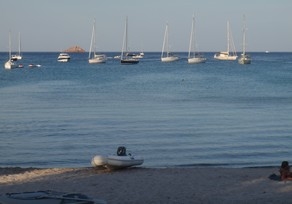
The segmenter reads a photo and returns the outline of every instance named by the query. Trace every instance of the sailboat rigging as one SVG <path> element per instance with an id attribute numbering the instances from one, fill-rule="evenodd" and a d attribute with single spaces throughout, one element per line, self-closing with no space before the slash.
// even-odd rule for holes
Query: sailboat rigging
<path id="1" fill-rule="evenodd" d="M 130 56 L 132 55 L 128 53 L 128 17 L 126 17 L 125 28 L 124 32 L 123 43 L 121 55 L 121 64 L 135 64 L 139 63 L 139 60 L 137 58 L 133 58 L 133 56 Z"/>
<path id="2" fill-rule="evenodd" d="M 95 24 L 95 18 L 94 21 L 92 31 L 91 41 L 90 45 L 89 54 L 88 60 L 90 64 L 97 63 L 105 63 L 107 59 L 106 55 L 104 54 L 96 54 L 96 33 L 95 28 L 96 30 L 95 26 L 96 22 Z"/>
<path id="3" fill-rule="evenodd" d="M 4 67 L 5 69 L 9 69 L 16 68 L 16 64 L 14 62 L 11 58 L 11 32 L 9 32 L 9 58 L 7 62 L 5 62 Z"/>
<path id="4" fill-rule="evenodd" d="M 227 51 L 225 52 L 220 52 L 215 54 L 214 57 L 215 59 L 222 60 L 236 60 L 238 56 L 237 56 L 235 47 L 232 36 L 231 32 L 230 27 L 229 21 L 227 21 Z M 232 52 L 230 52 L 230 46 L 232 46 Z"/>
<path id="5" fill-rule="evenodd" d="M 18 53 L 14 55 L 13 54 L 11 58 L 13 61 L 20 60 L 22 59 L 21 50 L 21 36 L 19 32 L 18 41 Z"/>
<path id="6" fill-rule="evenodd" d="M 171 62 L 179 60 L 179 57 L 178 56 L 174 56 L 169 50 L 169 41 L 168 26 L 168 22 L 166 25 L 165 31 L 163 44 L 161 56 L 161 61 L 164 62 Z"/>
<path id="7" fill-rule="evenodd" d="M 206 62 L 206 58 L 203 57 L 195 52 L 195 17 L 193 16 L 192 22 L 192 26 L 189 45 L 188 59 L 188 63 L 202 63 Z"/>
<path id="8" fill-rule="evenodd" d="M 246 54 L 246 29 L 247 31 L 246 26 L 246 20 L 244 15 L 243 20 L 243 35 L 242 50 L 243 48 L 242 53 L 239 59 L 238 58 L 238 63 L 241 64 L 251 64 L 251 58 L 250 56 Z"/>

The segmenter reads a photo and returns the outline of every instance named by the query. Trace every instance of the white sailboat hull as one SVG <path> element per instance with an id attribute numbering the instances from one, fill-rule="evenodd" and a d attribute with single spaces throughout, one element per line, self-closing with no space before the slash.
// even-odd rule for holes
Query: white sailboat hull
<path id="1" fill-rule="evenodd" d="M 169 62 L 178 61 L 179 59 L 179 57 L 175 56 L 169 56 L 167 57 L 161 57 L 161 61 L 164 62 Z"/>
<path id="2" fill-rule="evenodd" d="M 190 64 L 201 63 L 205 63 L 206 62 L 206 58 L 200 57 L 194 57 L 192 58 L 188 58 L 188 63 Z"/>
<path id="3" fill-rule="evenodd" d="M 247 55 L 243 55 L 238 59 L 238 63 L 241 64 L 251 64 L 251 58 Z"/>
<path id="4" fill-rule="evenodd" d="M 227 51 L 221 52 L 216 53 L 214 56 L 215 59 L 220 60 L 234 61 L 235 60 L 238 58 L 235 47 L 232 35 L 231 33 L 229 21 L 227 21 Z"/>
<path id="5" fill-rule="evenodd" d="M 10 58 L 13 60 L 21 60 L 22 58 L 22 56 L 20 55 L 14 55 Z"/>
<path id="6" fill-rule="evenodd" d="M 161 62 L 173 62 L 179 60 L 179 57 L 173 55 L 169 50 L 169 45 L 168 24 L 166 24 L 166 26 L 165 30 L 163 43 L 161 57 Z"/>
<path id="7" fill-rule="evenodd" d="M 241 54 L 239 60 L 238 58 L 238 63 L 241 64 L 251 64 L 251 58 L 250 56 L 246 54 L 246 29 L 245 20 L 245 16 L 242 18 L 244 18 L 243 31 L 243 53 Z"/>
<path id="8" fill-rule="evenodd" d="M 7 69 L 11 69 L 16 67 L 16 65 L 10 60 L 9 60 L 4 64 L 4 68 Z"/>
<path id="9" fill-rule="evenodd" d="M 231 55 L 227 52 L 219 52 L 221 53 L 216 53 L 214 56 L 215 59 L 222 60 L 228 60 L 233 61 L 237 59 L 239 57 L 236 55 Z"/>
<path id="10" fill-rule="evenodd" d="M 94 21 L 92 32 L 90 47 L 89 52 L 89 58 L 88 60 L 89 64 L 94 64 L 105 63 L 107 59 L 106 55 L 104 54 L 96 54 L 96 39 L 95 34 L 96 36 L 95 31 L 95 18 Z"/>
<path id="11" fill-rule="evenodd" d="M 104 54 L 100 54 L 102 55 L 95 55 L 93 58 L 89 59 L 89 63 L 91 64 L 100 63 L 105 63 L 107 59 L 106 55 Z"/>
<path id="12" fill-rule="evenodd" d="M 131 65 L 138 64 L 139 62 L 139 58 L 134 58 L 132 54 L 131 56 L 128 51 L 128 17 L 126 17 L 125 27 L 123 41 L 122 51 L 120 56 L 120 60 L 121 64 L 126 65 Z"/>

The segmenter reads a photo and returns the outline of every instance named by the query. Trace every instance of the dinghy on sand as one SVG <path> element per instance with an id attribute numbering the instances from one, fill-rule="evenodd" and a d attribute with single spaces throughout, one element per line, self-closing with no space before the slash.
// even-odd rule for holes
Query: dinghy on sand
<path id="1" fill-rule="evenodd" d="M 144 161 L 143 157 L 137 156 L 135 156 L 129 153 L 127 155 L 126 148 L 122 146 L 117 148 L 117 155 L 111 155 L 107 156 L 97 155 L 92 158 L 91 163 L 93 167 L 99 167 L 111 169 L 119 169 L 126 168 L 134 166 L 142 165 Z"/>

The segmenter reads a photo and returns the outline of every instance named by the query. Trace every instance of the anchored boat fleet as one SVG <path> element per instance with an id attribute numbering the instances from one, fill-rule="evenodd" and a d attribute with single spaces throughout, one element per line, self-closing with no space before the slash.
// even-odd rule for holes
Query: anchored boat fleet
<path id="1" fill-rule="evenodd" d="M 241 64 L 251 64 L 251 58 L 246 52 L 246 20 L 244 15 L 243 20 L 243 32 L 242 53 L 239 58 L 238 58 L 235 47 L 232 35 L 229 21 L 227 21 L 227 50 L 216 53 L 215 52 L 214 59 L 223 60 L 234 61 L 238 59 L 238 63 Z M 115 59 L 119 59 L 121 64 L 138 64 L 140 59 L 144 58 L 144 52 L 140 52 L 139 54 L 131 53 L 128 47 L 128 17 L 126 17 L 122 50 L 121 55 L 113 57 Z M 187 61 L 190 64 L 204 63 L 207 59 L 196 51 L 195 47 L 196 43 L 195 36 L 195 18 L 193 15 L 192 22 L 191 33 L 190 37 L 188 54 Z M 93 64 L 105 63 L 107 60 L 107 56 L 104 54 L 96 54 L 96 24 L 94 19 L 89 50 L 88 63 Z M 161 58 L 161 62 L 174 62 L 179 60 L 180 58 L 172 53 L 170 50 L 169 41 L 169 25 L 167 22 L 165 29 L 164 38 L 162 47 Z M 14 55 L 11 54 L 11 33 L 9 32 L 9 52 L 8 60 L 4 64 L 4 69 L 22 68 L 23 64 L 16 63 L 22 59 L 21 50 L 21 38 L 19 33 L 19 46 L 18 53 Z M 57 62 L 70 62 L 71 56 L 67 53 L 61 52 L 57 58 Z M 37 65 L 31 64 L 30 68 L 31 67 L 39 67 L 42 65 Z"/>

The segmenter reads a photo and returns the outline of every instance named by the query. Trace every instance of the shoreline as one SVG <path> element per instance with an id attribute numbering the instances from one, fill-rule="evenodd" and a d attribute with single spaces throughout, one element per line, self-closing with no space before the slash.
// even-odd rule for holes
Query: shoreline
<path id="1" fill-rule="evenodd" d="M 287 203 L 291 201 L 292 197 L 292 181 L 277 181 L 269 179 L 270 174 L 278 174 L 278 167 L 233 168 L 210 167 L 148 168 L 138 167 L 115 171 L 97 169 L 92 167 L 68 168 L 40 168 L 0 167 L 0 194 L 27 192 L 45 190 L 50 190 L 69 193 L 81 193 L 90 197 L 104 200 L 108 203 L 217 203 Z"/>

